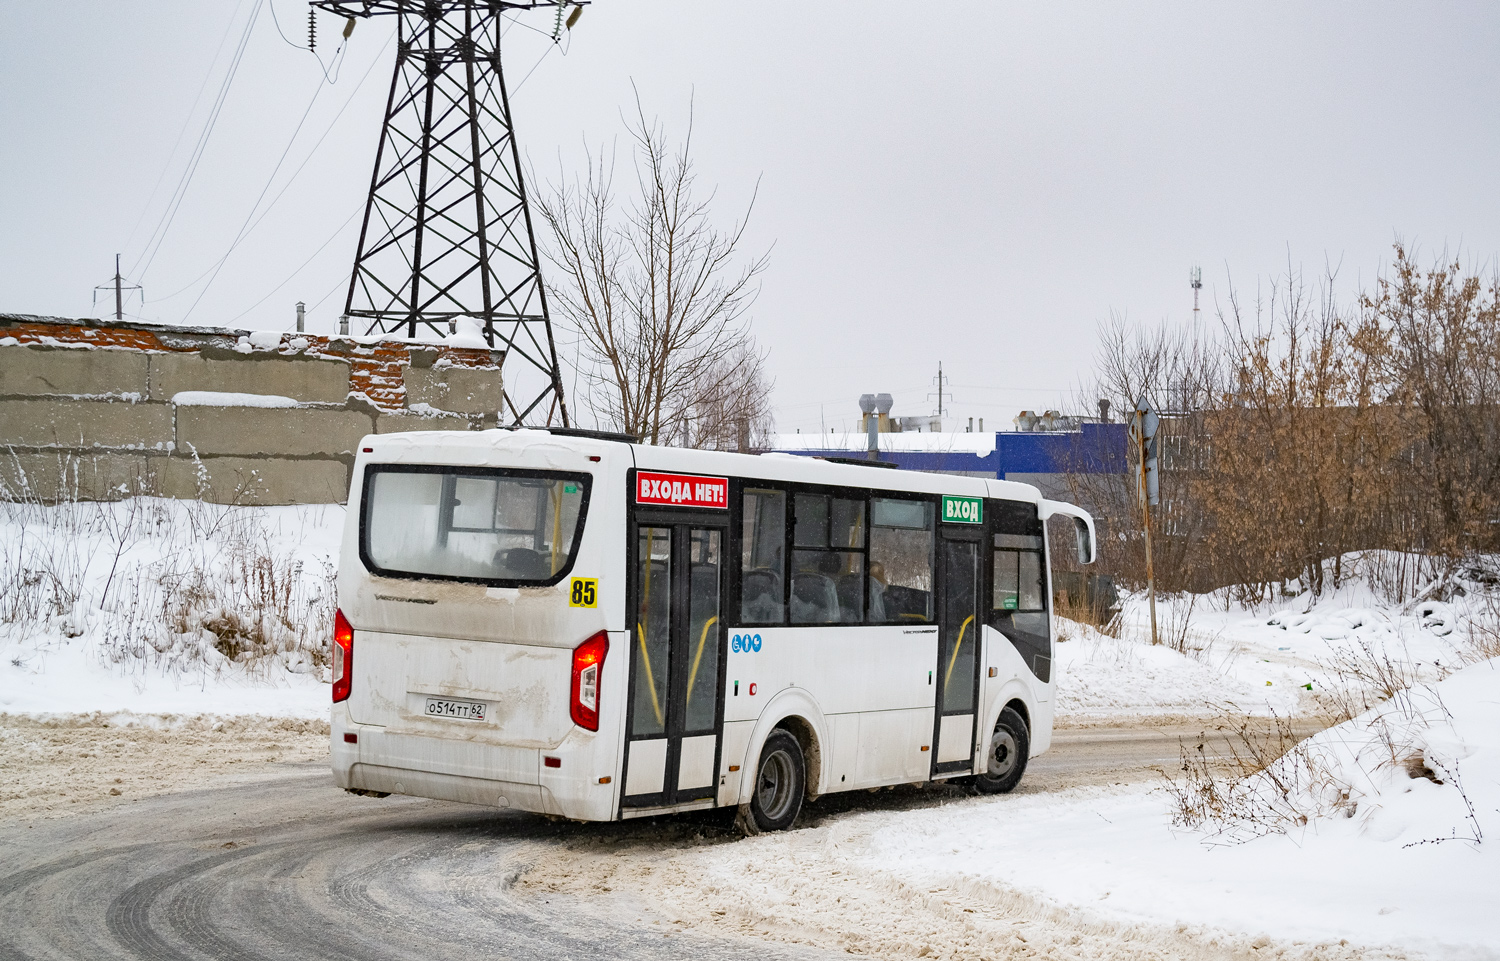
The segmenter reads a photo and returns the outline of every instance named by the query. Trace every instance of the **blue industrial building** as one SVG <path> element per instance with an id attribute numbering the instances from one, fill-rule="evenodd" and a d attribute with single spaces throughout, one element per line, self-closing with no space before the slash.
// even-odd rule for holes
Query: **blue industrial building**
<path id="1" fill-rule="evenodd" d="M 1119 423 L 1083 422 L 1074 430 L 990 432 L 908 432 L 878 433 L 879 460 L 906 469 L 1019 481 L 1036 485 L 1049 497 L 1066 493 L 1065 474 L 1124 474 L 1127 470 L 1127 426 Z M 778 436 L 776 451 L 803 456 L 861 458 L 867 455 L 868 439 L 862 432 L 837 435 L 795 434 Z"/>

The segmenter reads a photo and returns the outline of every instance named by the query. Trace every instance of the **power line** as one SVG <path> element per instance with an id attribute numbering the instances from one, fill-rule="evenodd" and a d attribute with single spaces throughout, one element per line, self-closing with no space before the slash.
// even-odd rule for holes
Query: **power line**
<path id="1" fill-rule="evenodd" d="M 304 46 L 296 43 L 288 38 L 279 23 L 279 19 L 276 13 L 274 0 L 268 0 L 273 22 L 279 35 L 287 44 L 295 49 L 315 53 L 310 46 Z"/>
<path id="2" fill-rule="evenodd" d="M 324 86 L 321 82 L 315 88 L 314 93 L 265 184 L 227 251 L 215 266 L 213 273 L 183 317 L 184 322 L 188 319 L 216 278 L 223 265 L 246 234 L 246 230 L 280 169 Z"/>
<path id="3" fill-rule="evenodd" d="M 373 59 L 360 79 L 303 160 L 266 207 L 244 233 L 236 245 L 256 229 L 310 161 L 344 113 L 377 64 L 393 38 L 393 33 Z M 233 250 L 232 245 L 230 250 L 187 284 L 170 294 L 154 299 L 152 303 L 160 303 L 176 297 L 187 291 L 212 272 L 226 259 Z"/>
<path id="4" fill-rule="evenodd" d="M 541 56 L 530 70 L 515 87 L 510 90 L 512 97 L 520 89 L 546 58 L 555 48 L 555 45 L 546 48 Z"/>
<path id="5" fill-rule="evenodd" d="M 231 319 L 230 324 L 245 316 L 280 290 L 313 261 L 365 208 L 362 201 L 346 220 L 297 268 L 279 284 L 259 300 L 242 312 Z M 344 281 L 340 280 L 336 286 L 342 285 Z M 322 303 L 321 299 L 315 306 Z"/>
<path id="6" fill-rule="evenodd" d="M 309 309 L 314 310 L 319 307 L 335 292 L 346 286 L 346 281 L 341 278 Z"/>
<path id="7" fill-rule="evenodd" d="M 263 0 L 255 0 L 255 4 L 247 21 L 246 26 L 232 59 L 224 81 L 212 107 L 204 129 L 198 139 L 188 165 L 179 181 L 161 221 L 148 239 L 147 246 L 129 272 L 138 279 L 143 280 L 162 244 L 180 206 L 203 154 L 243 57 Z M 143 258 L 146 264 L 137 270 Z"/>
<path id="8" fill-rule="evenodd" d="M 144 219 L 168 171 L 205 90 L 239 13 L 244 1 L 240 0 L 231 16 L 198 90 L 160 173 L 138 217 L 122 247 L 129 248 L 139 227 Z"/>

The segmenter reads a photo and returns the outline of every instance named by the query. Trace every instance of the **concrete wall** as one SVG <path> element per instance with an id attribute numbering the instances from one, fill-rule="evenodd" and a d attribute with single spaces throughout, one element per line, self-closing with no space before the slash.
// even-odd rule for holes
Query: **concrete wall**
<path id="1" fill-rule="evenodd" d="M 280 336 L 213 328 L 181 328 L 0 314 L 0 485 L 47 500 L 63 498 L 111 499 L 140 494 L 259 504 L 339 503 L 346 499 L 354 456 L 364 435 L 415 430 L 468 430 L 494 426 L 502 401 L 499 354 L 487 350 L 286 334 Z"/>

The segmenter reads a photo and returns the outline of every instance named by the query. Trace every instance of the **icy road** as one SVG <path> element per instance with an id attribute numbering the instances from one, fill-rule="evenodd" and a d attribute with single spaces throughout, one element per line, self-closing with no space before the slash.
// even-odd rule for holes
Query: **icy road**
<path id="1" fill-rule="evenodd" d="M 357 798 L 334 789 L 322 764 L 287 764 L 247 783 L 143 799 L 96 813 L 44 820 L 12 819 L 0 824 L 0 958 L 317 959 L 830 957 L 857 954 L 892 955 L 888 941 L 857 948 L 783 930 L 769 942 L 741 925 L 681 922 L 652 902 L 651 890 L 629 885 L 630 863 L 687 846 L 739 843 L 721 815 L 599 825 L 555 823 L 540 817 L 422 800 Z M 1149 779 L 1177 756 L 1179 730 L 1102 728 L 1060 732 L 1053 751 L 1033 762 L 1022 793 Z M 1040 952 L 1078 958 L 1156 956 L 1235 957 L 1238 950 L 1178 932 L 1142 937 L 1086 922 L 1071 929 L 1067 912 L 1024 910 L 1029 938 L 1009 936 L 1017 957 Z M 814 830 L 854 811 L 915 809 L 953 801 L 955 790 L 897 790 L 830 797 L 805 808 L 799 827 Z M 966 920 L 961 892 L 937 907 L 900 890 L 870 890 L 888 917 L 911 917 L 910 957 L 928 943 L 954 945 L 942 929 L 950 913 Z M 595 885 L 587 898 L 554 883 L 561 863 L 588 873 L 591 860 L 618 884 Z M 795 874 L 805 866 L 787 862 L 774 869 Z"/>

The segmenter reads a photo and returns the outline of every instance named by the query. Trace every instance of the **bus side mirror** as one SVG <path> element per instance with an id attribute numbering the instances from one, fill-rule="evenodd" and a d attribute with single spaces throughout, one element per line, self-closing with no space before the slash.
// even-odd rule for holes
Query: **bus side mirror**
<path id="1" fill-rule="evenodd" d="M 1095 547 L 1091 531 L 1088 524 L 1081 518 L 1074 517 L 1077 552 L 1079 563 L 1085 565 L 1094 563 L 1095 558 Z"/>

